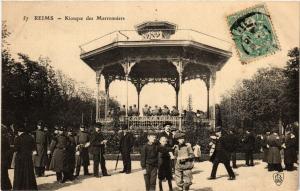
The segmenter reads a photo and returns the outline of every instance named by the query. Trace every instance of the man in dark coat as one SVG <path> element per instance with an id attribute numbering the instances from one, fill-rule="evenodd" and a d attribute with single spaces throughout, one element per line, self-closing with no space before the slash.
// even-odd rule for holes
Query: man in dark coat
<path id="1" fill-rule="evenodd" d="M 88 173 L 89 159 L 89 155 L 88 148 L 90 144 L 89 134 L 85 127 L 86 126 L 81 125 L 80 127 L 80 131 L 77 135 L 75 139 L 76 143 L 76 150 L 78 151 L 79 155 L 77 155 L 76 164 L 76 171 L 75 175 L 76 177 L 79 176 L 81 166 L 83 166 L 84 170 L 84 175 L 90 175 L 89 171 Z"/>
<path id="2" fill-rule="evenodd" d="M 58 127 L 56 124 L 54 127 L 54 132 L 53 130 L 52 134 L 49 135 L 50 139 L 49 137 L 50 142 L 49 140 L 50 145 L 49 143 L 48 148 L 48 149 L 47 153 L 49 161 L 48 168 L 47 170 L 50 170 L 50 165 L 52 160 L 53 154 L 52 152 L 51 154 L 51 148 L 54 148 L 54 145 L 52 144 L 56 144 L 57 139 L 58 135 Z"/>
<path id="3" fill-rule="evenodd" d="M 230 157 L 232 162 L 232 166 L 233 168 L 237 168 L 236 161 L 236 151 L 239 141 L 239 140 L 233 129 L 231 129 L 230 128 L 229 133 L 227 136 L 227 140 L 228 140 L 226 144 L 228 145 L 228 150 L 230 153 Z"/>
<path id="4" fill-rule="evenodd" d="M 10 164 L 10 162 L 9 157 L 11 148 L 10 147 L 9 135 L 7 127 L 3 126 L 1 126 L 1 190 L 11 190 L 12 188 L 12 186 L 9 178 L 8 171 Z"/>
<path id="5" fill-rule="evenodd" d="M 213 167 L 211 173 L 210 180 L 212 179 L 216 179 L 216 174 L 219 163 L 223 163 L 229 175 L 229 179 L 227 180 L 233 180 L 235 179 L 235 175 L 230 165 L 230 153 L 228 152 L 227 143 L 226 145 L 227 139 L 227 137 L 222 135 L 221 128 L 217 129 L 216 136 L 217 136 L 215 148 L 214 152 L 211 158 L 211 160 L 213 163 Z"/>
<path id="6" fill-rule="evenodd" d="M 35 154 L 33 158 L 35 169 L 35 173 L 37 177 L 44 176 L 45 171 L 45 167 L 48 161 L 47 151 L 48 145 L 49 144 L 48 141 L 47 136 L 43 129 L 43 125 L 42 121 L 39 121 L 37 125 L 37 129 L 35 132 L 35 141 L 37 150 L 34 152 Z"/>
<path id="7" fill-rule="evenodd" d="M 72 128 L 68 128 L 67 137 L 68 141 L 68 145 L 66 151 L 66 161 L 68 161 L 67 165 L 68 177 L 69 180 L 73 180 L 74 178 L 73 173 L 74 175 L 75 165 L 75 158 L 76 148 L 75 137 L 73 135 L 73 130 Z"/>
<path id="8" fill-rule="evenodd" d="M 50 170 L 52 170 L 56 172 L 57 181 L 61 183 L 63 183 L 69 178 L 68 176 L 68 172 L 67 165 L 69 161 L 65 160 L 67 159 L 66 154 L 67 154 L 68 140 L 67 136 L 64 134 L 64 130 L 63 127 L 60 127 L 58 131 L 58 136 L 53 141 L 55 142 L 51 143 L 52 148 L 50 148 L 51 152 L 52 153 L 53 153 L 52 159 L 50 165 Z"/>
<path id="9" fill-rule="evenodd" d="M 46 125 L 44 125 L 44 130 L 46 138 L 47 144 L 47 160 L 45 166 L 45 170 L 49 170 L 50 162 L 51 161 L 51 157 L 50 153 L 51 153 L 49 149 L 50 149 L 50 146 L 52 138 L 50 133 L 48 129 L 48 126 Z"/>
<path id="10" fill-rule="evenodd" d="M 105 150 L 105 145 L 107 142 L 108 141 L 104 139 L 103 135 L 100 131 L 100 124 L 95 124 L 94 126 L 95 130 L 91 135 L 90 143 L 91 143 L 90 153 L 93 155 L 94 167 L 94 175 L 95 177 L 99 177 L 99 162 L 100 164 L 103 177 L 104 176 L 110 176 L 107 172 L 107 170 L 105 164 L 105 160 L 104 156 Z"/>
<path id="11" fill-rule="evenodd" d="M 255 138 L 253 134 L 248 130 L 246 131 L 246 135 L 243 141 L 244 145 L 245 153 L 245 157 L 246 165 L 249 166 L 254 166 L 253 157 L 253 153 L 255 145 Z"/>
<path id="12" fill-rule="evenodd" d="M 281 153 L 280 155 L 281 145 L 282 145 L 281 142 L 280 138 L 277 133 L 277 130 L 274 129 L 272 132 L 272 134 L 268 137 L 267 144 L 267 148 L 269 148 L 268 157 L 268 171 L 274 171 L 272 170 L 282 171 L 281 160 Z"/>
<path id="13" fill-rule="evenodd" d="M 287 171 L 291 171 L 294 170 L 294 163 L 298 162 L 297 161 L 297 139 L 296 137 L 290 129 L 287 129 L 286 132 L 285 140 L 283 145 L 284 151 L 284 160 L 285 168 Z"/>
<path id="14" fill-rule="evenodd" d="M 26 124 L 21 127 L 17 125 L 18 131 L 18 135 L 15 140 L 15 147 L 14 147 L 16 152 L 15 161 L 14 173 L 13 190 L 37 190 L 37 186 L 36 179 L 34 173 L 34 169 L 32 157 L 32 152 L 37 149 L 33 138 L 27 131 L 28 126 Z"/>
<path id="15" fill-rule="evenodd" d="M 120 137 L 120 145 L 119 149 L 122 156 L 123 166 L 123 171 L 119 172 L 122 173 L 130 174 L 131 172 L 131 158 L 130 153 L 131 153 L 134 142 L 134 138 L 132 134 L 128 130 L 128 125 L 126 124 L 125 123 L 122 127 L 122 131 Z"/>
<path id="16" fill-rule="evenodd" d="M 262 143 L 261 141 L 262 145 L 263 153 L 263 157 L 262 161 L 267 163 L 268 159 L 268 155 L 269 149 L 267 146 L 267 142 L 268 138 L 270 135 L 270 130 L 266 130 L 266 132 L 264 136 L 262 136 Z"/>

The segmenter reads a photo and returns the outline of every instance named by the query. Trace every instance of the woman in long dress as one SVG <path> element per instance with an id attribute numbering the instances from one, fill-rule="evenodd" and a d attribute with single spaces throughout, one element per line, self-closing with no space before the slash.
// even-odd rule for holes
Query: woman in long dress
<path id="1" fill-rule="evenodd" d="M 7 128 L 3 126 L 1 126 L 1 190 L 11 190 L 12 187 L 11 182 L 9 178 L 8 172 L 9 166 L 9 162 L 10 146 L 8 136 Z"/>
<path id="2" fill-rule="evenodd" d="M 37 185 L 34 170 L 32 158 L 32 154 L 35 149 L 35 143 L 33 138 L 28 132 L 24 131 L 24 127 L 23 129 L 18 128 L 18 135 L 16 139 L 15 140 L 15 147 L 16 155 L 15 160 L 14 177 L 13 186 L 13 190 L 37 190 Z"/>

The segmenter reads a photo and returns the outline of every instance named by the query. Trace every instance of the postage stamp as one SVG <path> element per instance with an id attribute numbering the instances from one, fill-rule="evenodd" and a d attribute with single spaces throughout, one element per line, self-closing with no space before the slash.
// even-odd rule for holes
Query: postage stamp
<path id="1" fill-rule="evenodd" d="M 227 22 L 230 28 L 230 32 L 235 43 L 238 54 L 242 63 L 248 63 L 257 59 L 268 55 L 273 54 L 277 51 L 281 49 L 275 32 L 272 23 L 270 16 L 264 4 L 261 4 L 238 12 L 231 15 L 227 16 Z"/>

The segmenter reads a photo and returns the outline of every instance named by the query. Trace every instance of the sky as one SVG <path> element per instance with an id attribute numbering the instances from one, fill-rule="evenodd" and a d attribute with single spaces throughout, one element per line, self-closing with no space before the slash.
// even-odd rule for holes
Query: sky
<path id="1" fill-rule="evenodd" d="M 193 29 L 225 40 L 233 43 L 226 21 L 226 16 L 255 5 L 259 2 L 206 2 L 202 1 L 196 2 L 91 2 L 74 2 L 70 1 L 62 2 L 3 2 L 2 20 L 6 20 L 7 26 L 11 34 L 8 40 L 13 57 L 20 52 L 28 55 L 33 59 L 37 59 L 41 56 L 50 58 L 52 66 L 77 81 L 82 82 L 91 89 L 96 89 L 96 73 L 80 59 L 80 52 L 79 45 L 116 30 L 133 30 L 135 25 L 147 21 L 160 20 L 175 23 L 181 29 Z M 300 2 L 266 2 L 266 6 L 269 12 L 281 49 L 274 54 L 257 60 L 246 65 L 242 65 L 233 45 L 232 51 L 233 55 L 227 62 L 221 71 L 217 72 L 215 91 L 215 99 L 218 104 L 222 95 L 233 88 L 236 82 L 246 78 L 250 78 L 259 68 L 272 66 L 283 67 L 286 63 L 288 50 L 299 45 Z M 175 105 L 175 91 L 170 84 L 148 84 L 142 89 L 140 100 L 142 106 L 146 104 L 153 106 L 157 105 L 161 106 L 166 105 L 170 106 Z M 187 107 L 188 97 L 192 96 L 193 110 L 199 109 L 206 111 L 207 97 L 205 85 L 201 80 L 191 80 L 183 84 L 183 94 L 182 99 L 183 107 Z M 89 21 L 85 20 L 81 21 L 53 20 L 33 20 L 34 16 L 51 16 L 55 18 L 68 16 L 79 17 L 114 16 L 124 17 L 125 21 Z M 119 81 L 113 81 L 110 86 L 110 96 L 116 99 L 122 104 L 126 104 L 126 83 Z M 133 85 L 129 83 L 129 105 L 137 104 L 137 92 Z M 104 84 L 102 83 L 100 89 L 104 91 Z M 30 18 L 25 22 L 24 17 Z"/>

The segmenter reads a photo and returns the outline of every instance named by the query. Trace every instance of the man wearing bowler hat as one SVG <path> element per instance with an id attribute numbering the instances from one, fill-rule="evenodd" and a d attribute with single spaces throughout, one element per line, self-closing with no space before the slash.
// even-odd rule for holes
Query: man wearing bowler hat
<path id="1" fill-rule="evenodd" d="M 122 126 L 122 130 L 120 138 L 120 145 L 119 149 L 122 156 L 123 166 L 123 170 L 119 173 L 123 173 L 130 174 L 131 172 L 131 160 L 130 153 L 131 153 L 134 142 L 134 138 L 132 134 L 128 130 L 128 126 L 129 125 L 125 124 Z"/>
<path id="2" fill-rule="evenodd" d="M 223 163 L 229 175 L 229 179 L 227 180 L 233 180 L 235 179 L 235 175 L 230 165 L 230 159 L 228 149 L 229 151 L 228 146 L 227 142 L 228 142 L 227 138 L 223 135 L 222 136 L 223 132 L 221 131 L 221 127 L 218 127 L 216 130 L 216 141 L 215 148 L 214 152 L 211 157 L 211 161 L 213 162 L 213 167 L 211 173 L 211 175 L 209 179 L 216 179 L 216 174 L 219 163 Z"/>

